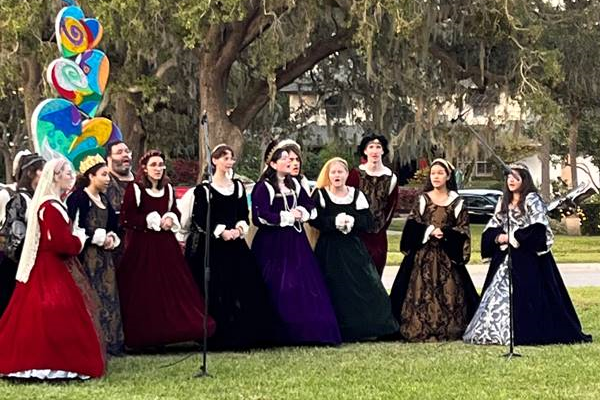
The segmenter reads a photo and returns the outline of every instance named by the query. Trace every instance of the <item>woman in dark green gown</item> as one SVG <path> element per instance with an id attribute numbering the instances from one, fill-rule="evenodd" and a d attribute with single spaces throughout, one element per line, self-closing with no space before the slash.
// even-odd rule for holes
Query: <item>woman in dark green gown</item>
<path id="1" fill-rule="evenodd" d="M 353 187 L 345 186 L 348 175 L 348 166 L 345 160 L 336 157 L 328 161 L 321 171 L 313 197 L 317 208 L 317 217 L 309 223 L 320 231 L 315 251 L 326 281 L 339 325 L 343 341 L 360 341 L 390 335 L 398 331 L 399 327 L 392 314 L 390 300 L 366 248 L 358 236 L 359 232 L 365 231 L 373 223 L 367 200 L 363 193 Z"/>

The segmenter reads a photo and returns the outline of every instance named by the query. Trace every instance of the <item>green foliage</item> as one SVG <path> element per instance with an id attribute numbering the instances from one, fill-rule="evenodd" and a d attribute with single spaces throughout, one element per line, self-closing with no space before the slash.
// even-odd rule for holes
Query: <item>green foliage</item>
<path id="1" fill-rule="evenodd" d="M 346 143 L 338 142 L 333 142 L 326 145 L 317 152 L 309 151 L 304 151 L 303 153 L 304 161 L 303 170 L 308 179 L 316 180 L 324 164 L 330 159 L 334 157 L 340 157 L 346 160 L 351 168 L 355 165 L 354 160 L 355 159 L 354 148 Z"/>

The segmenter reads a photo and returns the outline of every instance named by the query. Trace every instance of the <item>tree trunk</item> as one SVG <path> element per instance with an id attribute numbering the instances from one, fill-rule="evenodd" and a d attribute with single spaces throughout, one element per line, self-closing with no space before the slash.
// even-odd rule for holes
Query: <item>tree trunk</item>
<path id="1" fill-rule="evenodd" d="M 33 151 L 34 145 L 33 147 L 34 140 L 31 128 L 31 118 L 34 110 L 41 101 L 41 91 L 40 87 L 42 78 L 41 66 L 34 55 L 24 56 L 21 66 L 22 66 L 23 96 L 24 96 L 24 108 L 26 125 L 29 141 L 29 146 Z"/>
<path id="2" fill-rule="evenodd" d="M 232 147 L 236 157 L 241 157 L 243 149 L 244 140 L 241 129 L 230 121 L 225 100 L 226 90 L 225 86 L 227 71 L 220 70 L 216 67 L 215 54 L 208 52 L 204 52 L 200 58 L 199 78 L 200 94 L 200 101 L 199 105 L 201 118 L 206 113 L 207 121 L 206 125 L 200 124 L 198 135 L 199 151 L 199 173 L 198 180 L 201 179 L 206 167 L 208 159 L 207 150 L 207 145 L 205 141 L 205 127 L 208 131 L 208 147 L 212 150 L 217 144 L 225 143 Z"/>
<path id="3" fill-rule="evenodd" d="M 146 133 L 144 129 L 140 118 L 137 113 L 135 106 L 129 94 L 123 93 L 115 96 L 115 108 L 114 121 L 122 132 L 124 141 L 133 153 L 132 160 L 133 158 L 134 163 L 142 156 L 145 151 L 146 141 Z"/>
<path id="4" fill-rule="evenodd" d="M 571 114 L 571 119 L 569 129 L 569 162 L 571 174 L 571 187 L 574 188 L 578 185 L 577 172 L 577 144 L 579 121 L 579 114 L 575 112 Z"/>
<path id="5" fill-rule="evenodd" d="M 545 201 L 549 201 L 551 198 L 550 167 L 550 137 L 546 134 L 542 134 L 541 139 L 541 143 L 542 145 L 538 157 L 541 163 L 541 195 Z"/>

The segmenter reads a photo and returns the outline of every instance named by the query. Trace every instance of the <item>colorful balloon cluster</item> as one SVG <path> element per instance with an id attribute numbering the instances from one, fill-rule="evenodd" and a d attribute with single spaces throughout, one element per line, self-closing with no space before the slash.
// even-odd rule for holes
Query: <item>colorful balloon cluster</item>
<path id="1" fill-rule="evenodd" d="M 61 155 L 67 157 L 77 169 L 79 163 L 86 155 L 95 154 L 105 155 L 105 144 L 122 139 L 122 135 L 118 127 L 107 118 L 95 117 L 107 84 L 110 69 L 108 57 L 101 51 L 95 48 L 103 37 L 103 28 L 99 21 L 93 18 L 86 18 L 81 8 L 77 6 L 73 0 L 62 0 L 67 5 L 56 15 L 55 34 L 59 51 L 62 57 L 51 62 L 47 69 L 47 80 L 61 98 L 47 99 L 40 103 L 34 111 L 31 121 L 36 151 L 48 159 Z"/>

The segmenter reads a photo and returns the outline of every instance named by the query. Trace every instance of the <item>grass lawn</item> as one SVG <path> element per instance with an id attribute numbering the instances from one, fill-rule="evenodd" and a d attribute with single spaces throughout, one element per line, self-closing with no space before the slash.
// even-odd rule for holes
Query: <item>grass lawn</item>
<path id="1" fill-rule="evenodd" d="M 600 343 L 567 346 L 525 347 L 516 348 L 524 357 L 507 361 L 500 356 L 506 351 L 503 347 L 466 345 L 460 342 L 416 344 L 389 342 L 345 345 L 339 348 L 288 348 L 247 353 L 220 353 L 209 356 L 209 370 L 214 377 L 200 379 L 192 378 L 198 367 L 199 357 L 195 356 L 171 367 L 163 367 L 180 359 L 184 354 L 133 356 L 115 359 L 109 363 L 107 377 L 88 382 L 18 384 L 0 380 L 0 399 L 100 399 L 104 400 L 195 399 L 406 399 L 597 399 L 600 392 Z M 600 288 L 576 288 L 571 293 L 586 331 L 600 338 Z"/>
<path id="2" fill-rule="evenodd" d="M 556 235 L 552 251 L 557 263 L 596 263 L 600 262 L 600 237 L 596 236 L 578 236 Z M 470 263 L 475 264 L 481 264 L 480 252 L 481 236 L 484 226 L 479 224 L 471 225 L 472 250 Z M 388 254 L 387 265 L 399 265 L 404 256 L 399 252 L 399 244 L 401 235 L 388 235 Z M 395 219 L 390 230 L 401 231 L 405 221 L 399 219 Z"/>

